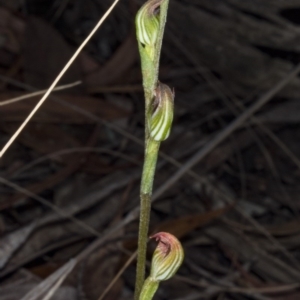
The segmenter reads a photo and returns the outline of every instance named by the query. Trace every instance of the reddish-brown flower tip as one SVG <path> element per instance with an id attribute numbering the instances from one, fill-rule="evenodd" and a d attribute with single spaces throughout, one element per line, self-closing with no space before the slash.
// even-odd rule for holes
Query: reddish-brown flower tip
<path id="1" fill-rule="evenodd" d="M 184 256 L 184 252 L 180 242 L 175 236 L 166 232 L 160 232 L 150 237 L 156 240 L 158 244 L 154 252 L 152 260 L 151 272 L 150 277 L 158 281 L 166 280 L 170 278 L 175 274 L 182 263 Z"/>

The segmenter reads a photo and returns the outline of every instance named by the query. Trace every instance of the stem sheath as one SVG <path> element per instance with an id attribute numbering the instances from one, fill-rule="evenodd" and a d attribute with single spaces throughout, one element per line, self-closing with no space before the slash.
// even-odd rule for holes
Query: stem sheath
<path id="1" fill-rule="evenodd" d="M 139 300 L 152 300 L 154 295 L 156 292 L 158 288 L 159 284 L 159 282 L 154 280 L 153 281 L 151 277 L 148 277 L 145 281 Z"/>

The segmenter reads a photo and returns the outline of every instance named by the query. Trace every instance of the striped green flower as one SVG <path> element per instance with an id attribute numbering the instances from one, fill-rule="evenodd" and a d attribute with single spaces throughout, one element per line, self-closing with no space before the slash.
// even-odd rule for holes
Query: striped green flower
<path id="1" fill-rule="evenodd" d="M 184 252 L 180 242 L 175 236 L 166 232 L 160 232 L 150 237 L 155 239 L 159 242 L 155 250 L 152 258 L 150 275 L 144 282 L 142 290 L 140 295 L 139 300 L 152 300 L 158 288 L 160 281 L 167 280 L 174 276 L 177 271 L 181 265 L 183 261 L 184 257 Z"/>
<path id="2" fill-rule="evenodd" d="M 159 6 L 163 0 L 149 0 L 141 7 L 136 16 L 136 24 L 137 38 L 144 48 L 152 60 L 154 58 L 155 46 L 158 36 L 160 24 L 159 23 Z"/>
<path id="3" fill-rule="evenodd" d="M 173 120 L 174 102 L 174 94 L 170 88 L 166 85 L 159 82 L 157 87 L 155 91 L 154 99 L 151 108 L 149 119 L 149 125 L 148 123 L 150 135 L 154 140 L 159 141 L 163 141 L 168 138 Z"/>
<path id="4" fill-rule="evenodd" d="M 150 278 L 154 281 L 161 281 L 166 280 L 174 276 L 177 271 L 181 265 L 183 261 L 184 257 L 184 252 L 180 242 L 176 237 L 168 233 L 164 232 L 160 232 L 150 237 L 155 238 L 158 243 L 157 247 L 153 255 L 151 267 Z"/>

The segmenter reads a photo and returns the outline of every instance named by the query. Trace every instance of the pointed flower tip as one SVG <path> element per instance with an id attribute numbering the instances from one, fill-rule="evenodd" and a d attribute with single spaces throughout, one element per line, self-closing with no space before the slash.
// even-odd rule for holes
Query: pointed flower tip
<path id="1" fill-rule="evenodd" d="M 155 239 L 158 243 L 153 255 L 151 268 L 151 272 L 150 276 L 153 280 L 160 281 L 166 280 L 174 276 L 177 271 L 181 265 L 183 261 L 184 257 L 184 252 L 181 244 L 179 240 L 173 235 L 169 233 L 165 232 L 160 232 L 150 237 Z"/>
<path id="2" fill-rule="evenodd" d="M 153 101 L 149 118 L 149 129 L 150 135 L 154 140 L 159 141 L 163 141 L 167 139 L 170 133 L 171 128 L 173 120 L 174 108 L 174 92 L 166 85 L 159 82 L 156 89 Z"/>
<path id="3" fill-rule="evenodd" d="M 136 23 L 137 39 L 142 45 L 145 49 L 148 54 L 152 59 L 155 51 L 155 46 L 160 28 L 159 15 L 159 8 L 161 4 L 164 0 L 149 0 L 141 7 L 136 16 Z"/>

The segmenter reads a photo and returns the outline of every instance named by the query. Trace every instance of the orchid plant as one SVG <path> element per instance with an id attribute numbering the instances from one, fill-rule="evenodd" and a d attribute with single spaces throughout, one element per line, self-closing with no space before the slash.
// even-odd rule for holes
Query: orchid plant
<path id="1" fill-rule="evenodd" d="M 159 242 L 153 256 L 150 276 L 145 280 L 146 253 L 151 206 L 151 198 L 156 165 L 160 143 L 169 137 L 173 119 L 173 110 L 174 94 L 169 86 L 158 81 L 159 63 L 162 43 L 167 16 L 169 0 L 148 0 L 139 10 L 136 17 L 136 29 L 139 51 L 141 59 L 141 65 L 145 98 L 145 154 L 140 193 L 140 219 L 138 245 L 137 267 L 135 291 L 135 300 L 148 300 L 152 299 L 158 287 L 160 281 L 168 279 L 174 275 L 183 261 L 183 250 L 179 241 L 171 234 L 162 232 L 151 236 Z"/>

